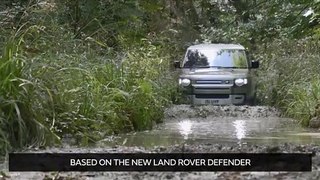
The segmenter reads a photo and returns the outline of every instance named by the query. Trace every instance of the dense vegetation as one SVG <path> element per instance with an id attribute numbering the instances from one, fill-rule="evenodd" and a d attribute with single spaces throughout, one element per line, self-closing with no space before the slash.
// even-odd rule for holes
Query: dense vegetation
<path id="1" fill-rule="evenodd" d="M 59 143 L 62 136 L 71 135 L 76 138 L 79 144 L 86 145 L 109 134 L 151 128 L 153 124 L 161 121 L 164 108 L 177 99 L 175 74 L 172 70 L 172 60 L 181 59 L 184 48 L 193 43 L 200 42 L 229 42 L 240 43 L 248 47 L 256 59 L 261 61 L 262 67 L 260 73 L 261 80 L 259 91 L 260 103 L 277 106 L 283 110 L 284 114 L 299 119 L 306 126 L 314 114 L 320 99 L 319 65 L 320 15 L 319 1 L 313 0 L 270 1 L 258 0 L 251 1 L 243 0 L 216 1 L 204 0 L 158 0 L 154 1 L 142 0 L 113 1 L 107 0 L 7 0 L 0 3 L 0 46 L 3 50 L 0 61 L 0 155 L 10 149 Z"/>

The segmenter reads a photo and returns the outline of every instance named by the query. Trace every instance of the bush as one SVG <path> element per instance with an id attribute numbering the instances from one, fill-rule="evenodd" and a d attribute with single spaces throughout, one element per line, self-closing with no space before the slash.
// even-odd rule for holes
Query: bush
<path id="1" fill-rule="evenodd" d="M 9 148 L 20 148 L 29 145 L 45 145 L 57 139 L 54 133 L 52 133 L 46 125 L 44 115 L 41 111 L 39 112 L 33 107 L 34 103 L 34 94 L 38 85 L 26 78 L 25 73 L 25 64 L 28 63 L 24 57 L 19 55 L 19 50 L 18 39 L 14 38 L 8 40 L 0 59 L 0 143 L 0 154 L 6 153 Z"/>
<path id="2" fill-rule="evenodd" d="M 150 129 L 154 123 L 161 122 L 164 109 L 171 101 L 171 93 L 175 93 L 176 82 L 173 78 L 173 73 L 169 71 L 171 65 L 168 47 L 160 44 L 156 46 L 147 40 L 141 41 L 139 46 L 130 46 L 118 52 L 113 52 L 108 55 L 94 55 L 94 51 L 80 53 L 76 49 L 65 53 L 54 53 L 50 51 L 30 56 L 21 50 L 19 42 L 23 40 L 22 36 L 13 42 L 9 41 L 0 63 L 1 76 L 0 82 L 1 98 L 0 111 L 0 137 L 2 154 L 12 148 L 20 148 L 30 144 L 35 146 L 52 144 L 58 141 L 65 135 L 69 134 L 76 138 L 78 144 L 87 145 L 108 135 L 137 130 Z"/>
<path id="3" fill-rule="evenodd" d="M 319 54 L 319 43 L 314 39 L 309 38 L 295 41 L 282 39 L 275 41 L 264 47 L 262 46 L 257 53 L 262 63 L 262 66 L 260 72 L 260 80 L 258 96 L 263 103 L 280 107 L 286 115 L 300 120 L 303 125 L 307 126 L 311 118 L 314 114 L 315 108 L 319 101 L 320 96 L 319 81 L 319 73 L 320 69 L 319 62 L 320 55 Z"/>

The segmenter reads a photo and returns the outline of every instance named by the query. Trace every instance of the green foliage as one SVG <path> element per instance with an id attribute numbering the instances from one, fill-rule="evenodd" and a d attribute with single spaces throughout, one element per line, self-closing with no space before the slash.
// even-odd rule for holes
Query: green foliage
<path id="1" fill-rule="evenodd" d="M 136 47 L 130 48 L 115 55 L 103 56 L 95 56 L 88 51 L 81 54 L 70 53 L 57 55 L 50 52 L 34 56 L 25 57 L 23 52 L 13 49 L 19 46 L 8 44 L 2 60 L 1 73 L 2 92 L 10 92 L 2 95 L 1 100 L 2 109 L 1 120 L 5 122 L 1 124 L 1 141 L 5 143 L 1 149 L 5 150 L 11 148 L 22 147 L 29 144 L 37 145 L 48 141 L 45 137 L 55 137 L 59 139 L 67 134 L 73 135 L 80 144 L 86 145 L 104 137 L 109 134 L 151 128 L 153 124 L 162 120 L 164 107 L 170 103 L 170 92 L 173 92 L 175 80 L 171 77 L 169 56 L 164 53 L 168 52 L 166 46 L 154 46 L 146 38 Z M 25 131 L 30 131 L 30 136 Z M 23 42 L 22 38 L 17 42 Z"/>
<path id="2" fill-rule="evenodd" d="M 0 30 L 11 36 L 4 36 L 5 51 L 1 56 L 0 103 L 0 150 L 2 154 L 9 150 L 29 146 L 47 145 L 60 140 L 66 135 L 71 135 L 76 139 L 78 144 L 87 145 L 108 135 L 135 130 L 141 130 L 151 128 L 154 123 L 161 122 L 164 109 L 170 103 L 176 88 L 176 82 L 170 69 L 171 63 L 172 43 L 166 43 L 169 38 L 156 34 L 149 37 L 146 33 L 144 20 L 141 15 L 146 12 L 133 2 L 107 2 L 102 6 L 96 1 L 70 1 L 46 5 L 45 8 L 36 4 L 18 6 L 26 12 L 19 17 L 19 22 L 11 19 L 19 27 L 19 31 L 3 29 Z M 64 14 L 63 8 L 80 8 L 71 10 L 72 14 Z M 106 12 L 113 15 L 112 19 L 105 16 Z M 78 21 L 74 22 L 76 16 L 81 16 Z M 158 8 L 154 8 L 151 13 L 156 13 Z M 80 7 L 73 7 L 71 3 L 75 3 Z M 103 8 L 96 11 L 96 7 Z"/>
<path id="3" fill-rule="evenodd" d="M 312 39 L 305 39 L 298 42 L 290 40 L 286 40 L 282 39 L 269 44 L 267 47 L 263 47 L 258 51 L 260 55 L 259 59 L 261 60 L 262 64 L 260 75 L 260 82 L 258 90 L 258 96 L 263 103 L 277 106 L 281 108 L 286 115 L 300 120 L 300 123 L 304 125 L 308 125 L 310 119 L 314 116 L 316 107 L 319 102 L 320 95 L 319 82 L 319 73 L 320 69 L 319 62 L 319 52 L 318 48 L 320 44 Z"/>
<path id="4" fill-rule="evenodd" d="M 19 31 L 10 38 L 4 48 L 4 51 L 0 60 L 0 134 L 0 154 L 4 153 L 11 148 L 21 148 L 27 145 L 31 144 L 39 146 L 49 144 L 56 140 L 57 138 L 54 133 L 50 132 L 47 127 L 42 113 L 36 111 L 33 107 L 33 92 L 37 85 L 25 78 L 25 70 L 26 59 L 22 56 L 20 56 L 20 43 L 23 39 L 24 34 L 21 34 Z"/>
<path id="5" fill-rule="evenodd" d="M 286 99 L 286 105 L 287 109 L 286 113 L 290 116 L 294 118 L 299 119 L 301 124 L 305 126 L 309 125 L 309 121 L 315 114 L 316 107 L 319 102 L 320 98 L 320 85 L 319 76 L 315 76 L 311 83 L 309 81 L 305 82 L 301 82 L 299 85 L 295 85 L 289 89 L 287 96 L 288 97 L 290 97 L 290 99 Z"/>
<path id="6" fill-rule="evenodd" d="M 240 1 L 231 1 L 230 6 L 223 6 L 223 12 L 217 13 L 217 17 L 214 23 L 201 27 L 201 37 L 204 41 L 219 42 L 231 42 L 243 44 L 251 50 L 255 50 L 256 46 L 263 44 L 267 44 L 275 39 L 287 38 L 291 39 L 298 38 L 302 38 L 315 35 L 319 28 L 319 2 L 311 0 L 301 1 L 275 1 L 277 0 L 267 1 L 260 0 L 254 1 L 246 1 L 242 0 Z"/>
<path id="7" fill-rule="evenodd" d="M 19 0 L 0 2 L 0 45 L 3 50 L 0 60 L 0 154 L 12 148 L 19 148 L 29 145 L 45 145 L 56 141 L 65 135 L 70 134 L 76 137 L 78 143 L 86 145 L 109 134 L 151 128 L 153 124 L 161 121 L 165 106 L 172 102 L 180 101 L 179 92 L 176 92 L 176 75 L 170 67 L 173 60 L 181 59 L 184 49 L 195 41 L 226 42 L 241 43 L 256 55 L 256 59 L 261 61 L 259 95 L 261 103 L 279 106 L 288 115 L 301 120 L 302 124 L 308 124 L 308 120 L 313 116 L 319 97 L 318 65 L 319 53 L 319 1 L 310 0 L 298 1 L 259 0 L 253 1 L 213 1 L 209 0 L 167 1 L 129 0 L 123 1 L 47 0 L 35 1 Z"/>

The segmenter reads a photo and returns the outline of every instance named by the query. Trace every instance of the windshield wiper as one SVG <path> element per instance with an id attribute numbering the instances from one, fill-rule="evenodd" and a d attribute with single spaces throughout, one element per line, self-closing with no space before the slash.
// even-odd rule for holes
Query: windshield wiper
<path id="1" fill-rule="evenodd" d="M 189 67 L 192 68 L 224 68 L 221 66 L 192 66 L 194 67 Z"/>
<path id="2" fill-rule="evenodd" d="M 222 67 L 220 68 L 233 69 L 247 69 L 247 67 Z"/>
<path id="3" fill-rule="evenodd" d="M 192 65 L 194 66 L 182 67 L 184 68 L 188 68 L 192 69 L 197 68 L 214 68 L 221 69 L 219 68 L 224 69 L 246 69 L 249 67 L 231 67 L 217 66 L 196 66 Z"/>

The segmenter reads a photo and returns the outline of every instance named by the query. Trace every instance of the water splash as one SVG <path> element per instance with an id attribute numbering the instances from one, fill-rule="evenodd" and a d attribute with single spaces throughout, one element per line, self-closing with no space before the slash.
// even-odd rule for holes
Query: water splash
<path id="1" fill-rule="evenodd" d="M 188 118 L 187 120 L 180 121 L 178 124 L 179 133 L 182 135 L 183 135 L 184 139 L 188 139 L 188 135 L 192 133 L 192 124 L 193 126 L 192 120 L 191 122 Z"/>
<path id="2" fill-rule="evenodd" d="M 236 120 L 232 123 L 235 128 L 236 137 L 239 141 L 240 140 L 246 137 L 246 130 L 247 132 L 246 125 L 246 121 L 242 120 Z"/>

